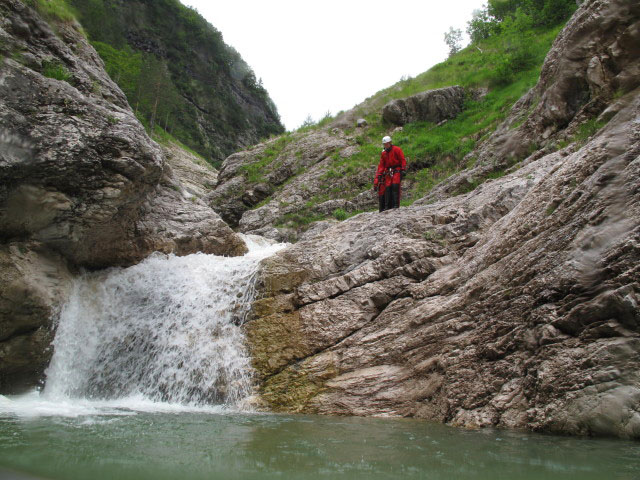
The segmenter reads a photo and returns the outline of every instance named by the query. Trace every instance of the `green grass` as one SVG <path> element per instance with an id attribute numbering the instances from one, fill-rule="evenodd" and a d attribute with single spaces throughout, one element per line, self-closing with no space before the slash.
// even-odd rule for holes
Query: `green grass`
<path id="1" fill-rule="evenodd" d="M 286 133 L 270 144 L 260 156 L 258 157 L 256 161 L 249 164 L 245 164 L 241 168 L 249 182 L 258 183 L 264 181 L 264 175 L 267 170 L 268 172 L 268 167 L 273 167 L 272 163 L 275 161 L 285 148 L 294 138 L 293 134 L 289 133 Z"/>
<path id="2" fill-rule="evenodd" d="M 54 20 L 67 23 L 71 23 L 75 21 L 77 17 L 75 10 L 64 0 L 23 0 L 24 3 L 34 8 L 44 17 L 48 20 Z"/>
<path id="3" fill-rule="evenodd" d="M 575 136 L 575 140 L 583 144 L 592 136 L 604 126 L 607 124 L 607 121 L 600 121 L 599 122 L 597 118 L 593 118 L 580 125 L 577 132 Z"/>
<path id="4" fill-rule="evenodd" d="M 427 90 L 454 85 L 462 85 L 469 93 L 480 87 L 489 89 L 488 94 L 478 101 L 468 95 L 463 112 L 456 118 L 438 126 L 425 122 L 418 122 L 405 125 L 402 131 L 393 135 L 394 143 L 402 148 L 407 159 L 408 172 L 407 179 L 414 187 L 406 191 L 402 204 L 407 205 L 426 194 L 439 183 L 454 174 L 471 166 L 465 156 L 490 135 L 507 117 L 514 103 L 537 83 L 542 63 L 561 26 L 546 30 L 533 30 L 524 35 L 507 34 L 491 37 L 475 45 L 470 46 L 415 78 L 404 79 L 393 86 L 379 92 L 355 108 L 356 112 L 367 120 L 369 126 L 358 135 L 354 130 L 345 133 L 357 135 L 355 139 L 360 148 L 359 152 L 347 158 L 334 154 L 330 165 L 324 175 L 328 185 L 354 175 L 366 169 L 371 169 L 371 179 L 381 151 L 380 138 L 394 127 L 384 123 L 380 113 L 383 105 L 394 99 L 407 97 Z M 351 184 L 346 190 L 342 181 L 343 188 L 336 194 L 341 198 L 351 198 L 362 191 L 362 185 Z M 473 190 L 479 183 L 468 186 Z M 476 180 L 481 183 L 488 178 Z"/>
<path id="5" fill-rule="evenodd" d="M 367 114 L 370 109 L 376 110 L 393 99 L 404 98 L 427 90 L 454 85 L 460 85 L 467 88 L 494 86 L 500 86 L 501 77 L 510 72 L 499 72 L 507 65 L 513 73 L 509 81 L 501 85 L 507 85 L 518 81 L 521 73 L 531 70 L 538 70 L 553 41 L 563 26 L 559 26 L 546 30 L 535 29 L 524 35 L 520 33 L 499 35 L 484 40 L 477 44 L 471 45 L 425 72 L 413 78 L 405 79 L 367 99 L 361 107 Z"/>
<path id="6" fill-rule="evenodd" d="M 67 70 L 65 66 L 58 61 L 54 60 L 55 61 L 47 61 L 43 62 L 42 67 L 42 74 L 46 77 L 51 78 L 62 81 L 65 81 L 69 83 L 72 77 L 71 73 Z"/>
<path id="7" fill-rule="evenodd" d="M 513 104 L 536 83 L 539 76 L 539 65 L 518 74 L 517 78 L 510 84 L 494 88 L 481 100 L 467 100 L 463 111 L 458 117 L 439 126 L 426 122 L 417 122 L 405 125 L 402 131 L 394 134 L 394 143 L 402 148 L 407 159 L 408 174 L 406 179 L 414 185 L 411 190 L 405 192 L 405 198 L 401 204 L 408 205 L 414 200 L 422 197 L 438 184 L 455 173 L 471 166 L 464 157 L 474 149 L 478 143 L 488 137 L 507 116 Z M 370 126 L 354 139 L 360 148 L 359 152 L 347 158 L 343 158 L 336 153 L 331 157 L 333 161 L 323 176 L 328 186 L 334 181 L 352 176 L 365 169 L 371 169 L 371 180 L 381 153 L 380 137 L 389 132 L 390 127 L 384 124 L 380 112 L 365 116 Z M 361 185 L 352 185 L 351 189 L 342 189 L 338 195 L 342 198 L 351 198 L 362 191 Z"/>
<path id="8" fill-rule="evenodd" d="M 332 214 L 334 218 L 340 221 L 342 221 L 348 218 L 348 212 L 341 208 L 339 208 L 334 210 Z"/>

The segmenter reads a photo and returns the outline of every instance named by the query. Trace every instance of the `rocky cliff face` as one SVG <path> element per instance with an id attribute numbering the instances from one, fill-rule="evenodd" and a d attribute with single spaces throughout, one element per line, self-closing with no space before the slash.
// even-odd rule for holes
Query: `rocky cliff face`
<path id="1" fill-rule="evenodd" d="M 149 138 L 129 107 L 123 94 L 104 71 L 102 62 L 75 24 L 57 23 L 54 29 L 35 12 L 18 0 L 1 0 L 0 5 L 0 258 L 2 269 L 0 284 L 0 391 L 4 393 L 35 382 L 46 364 L 51 320 L 64 299 L 74 272 L 80 267 L 95 268 L 136 263 L 153 251 L 182 254 L 198 251 L 234 255 L 247 251 L 245 245 L 212 210 L 182 186 L 180 179 L 167 164 L 162 149 Z"/>
<path id="2" fill-rule="evenodd" d="M 640 44 L 640 5 L 627 0 L 585 1 L 557 40 L 544 65 L 539 85 L 516 105 L 504 125 L 476 151 L 477 166 L 447 181 L 422 202 L 396 211 L 359 214 L 287 249 L 262 263 L 261 298 L 253 304 L 253 317 L 246 328 L 265 403 L 276 410 L 338 414 L 414 416 L 461 426 L 498 426 L 577 434 L 598 434 L 640 439 L 640 166 L 640 96 L 637 49 Z M 449 196 L 467 181 L 526 157 L 504 177 L 486 182 L 467 195 Z M 576 138 L 576 132 L 588 119 L 602 127 L 589 138 Z"/>
<path id="3" fill-rule="evenodd" d="M 373 167 L 352 176 L 337 178 L 327 178 L 327 172 L 336 158 L 348 157 L 359 150 L 353 136 L 347 135 L 340 128 L 293 133 L 228 157 L 222 165 L 216 189 L 206 197 L 210 205 L 229 223 L 245 233 L 259 234 L 279 240 L 297 239 L 296 229 L 287 224 L 289 219 L 329 214 L 339 207 L 351 210 L 375 205 L 375 200 L 368 190 L 374 171 Z M 327 194 L 331 188 L 353 198 L 331 199 Z M 368 195 L 359 195 L 363 188 L 367 190 Z"/>

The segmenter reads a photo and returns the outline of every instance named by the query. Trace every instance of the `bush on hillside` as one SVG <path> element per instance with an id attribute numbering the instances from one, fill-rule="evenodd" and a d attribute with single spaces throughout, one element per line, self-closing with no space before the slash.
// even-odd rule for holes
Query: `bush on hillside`
<path id="1" fill-rule="evenodd" d="M 511 32 L 525 31 L 534 28 L 547 28 L 558 25 L 566 21 L 572 15 L 576 8 L 575 0 L 488 0 L 487 7 L 474 12 L 472 20 L 468 22 L 467 31 L 471 39 L 472 43 L 476 43 L 493 35 Z"/>
<path id="2" fill-rule="evenodd" d="M 505 54 L 499 59 L 492 76 L 491 83 L 498 86 L 507 85 L 513 82 L 520 73 L 528 70 L 535 65 L 537 61 L 535 53 L 530 45 L 529 39 L 525 36 L 517 39 L 511 46 L 507 48 Z"/>

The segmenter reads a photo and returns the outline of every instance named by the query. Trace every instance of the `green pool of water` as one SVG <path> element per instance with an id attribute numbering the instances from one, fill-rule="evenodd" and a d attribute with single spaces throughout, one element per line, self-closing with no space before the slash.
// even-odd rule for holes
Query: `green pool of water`
<path id="1" fill-rule="evenodd" d="M 584 439 L 491 430 L 467 431 L 413 419 L 348 418 L 338 417 L 188 412 L 138 412 L 122 409 L 108 412 L 73 416 L 0 414 L 0 478 L 9 478 L 8 470 L 51 479 L 180 479 L 389 479 L 393 478 L 412 479 L 640 479 L 640 443 L 616 440 Z"/>

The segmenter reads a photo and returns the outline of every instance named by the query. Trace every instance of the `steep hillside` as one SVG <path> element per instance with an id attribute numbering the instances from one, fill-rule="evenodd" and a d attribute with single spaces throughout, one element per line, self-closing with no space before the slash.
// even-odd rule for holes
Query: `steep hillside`
<path id="1" fill-rule="evenodd" d="M 265 406 L 276 410 L 333 414 L 413 416 L 466 427 L 492 426 L 640 439 L 640 30 L 640 4 L 630 0 L 585 0 L 559 35 L 546 58 L 537 85 L 513 105 L 495 131 L 466 154 L 475 159 L 410 206 L 381 213 L 363 213 L 326 229 L 311 229 L 302 240 L 263 262 L 259 298 L 246 328 Z"/>
<path id="2" fill-rule="evenodd" d="M 403 185 L 403 205 L 409 205 L 427 194 L 437 185 L 455 173 L 465 170 L 478 162 L 475 149 L 487 140 L 503 121 L 516 101 L 537 83 L 544 58 L 562 27 L 556 23 L 537 25 L 529 16 L 524 21 L 504 21 L 492 26 L 495 31 L 416 78 L 405 79 L 373 96 L 351 110 L 323 120 L 317 125 L 304 128 L 231 156 L 222 164 L 218 187 L 210 196 L 210 204 L 231 225 L 244 232 L 252 232 L 290 240 L 298 239 L 314 222 L 343 220 L 357 213 L 377 208 L 377 200 L 371 186 L 381 149 L 380 139 L 387 134 L 403 149 L 408 160 L 408 173 Z M 383 117 L 383 111 L 390 102 L 420 96 L 423 92 L 459 84 L 464 90 L 461 110 L 455 117 L 447 116 L 413 120 L 403 125 L 398 125 Z M 474 188 L 487 178 L 499 178 L 509 168 L 525 158 L 529 152 L 525 149 L 512 154 L 507 163 L 475 177 L 452 193 L 464 193 Z M 366 119 L 366 125 L 355 126 L 359 118 Z M 549 141 L 548 149 L 559 148 Z"/>
<path id="3" fill-rule="evenodd" d="M 216 165 L 233 152 L 257 142 L 261 139 L 284 131 L 275 106 L 251 69 L 234 49 L 223 42 L 222 35 L 195 11 L 182 5 L 178 0 L 135 0 L 126 2 L 114 0 L 66 0 L 79 14 L 79 18 L 93 45 L 106 63 L 107 71 L 123 90 L 138 117 L 153 131 L 157 126 L 169 132 L 180 141 Z"/>

